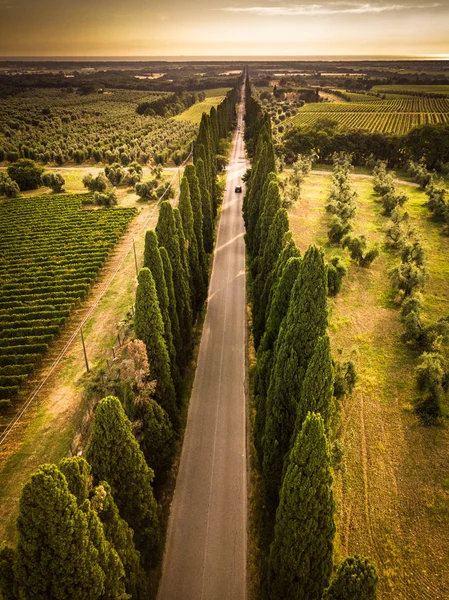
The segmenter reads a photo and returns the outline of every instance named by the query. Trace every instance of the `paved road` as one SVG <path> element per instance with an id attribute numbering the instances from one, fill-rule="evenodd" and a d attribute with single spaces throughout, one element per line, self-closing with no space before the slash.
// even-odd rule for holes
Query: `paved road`
<path id="1" fill-rule="evenodd" d="M 203 330 L 176 488 L 170 518 L 158 600 L 246 600 L 247 490 L 245 372 L 246 318 L 245 263 L 244 228 L 241 210 L 243 194 L 234 193 L 235 185 L 241 184 L 241 176 L 248 166 L 245 156 L 242 135 L 239 131 L 234 139 L 209 291 L 208 306 Z M 243 114 L 242 104 L 239 110 L 239 124 Z"/>

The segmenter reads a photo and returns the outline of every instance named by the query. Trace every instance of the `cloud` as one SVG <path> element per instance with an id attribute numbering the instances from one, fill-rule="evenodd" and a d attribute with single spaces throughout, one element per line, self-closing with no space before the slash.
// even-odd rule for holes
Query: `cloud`
<path id="1" fill-rule="evenodd" d="M 339 1 L 320 4 L 291 4 L 283 6 L 274 6 L 226 7 L 219 9 L 226 12 L 245 14 L 251 14 L 261 16 L 317 16 L 339 14 L 357 14 L 378 13 L 402 11 L 414 9 L 428 9 L 440 7 L 442 4 L 436 3 L 422 5 L 400 4 L 376 4 L 359 2 Z"/>

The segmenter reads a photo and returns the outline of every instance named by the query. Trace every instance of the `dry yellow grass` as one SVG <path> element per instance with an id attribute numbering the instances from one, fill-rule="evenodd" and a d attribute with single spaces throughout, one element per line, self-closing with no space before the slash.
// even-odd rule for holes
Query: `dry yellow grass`
<path id="1" fill-rule="evenodd" d="M 448 597 L 449 583 L 448 559 L 449 555 L 449 433 L 447 427 L 423 427 L 412 410 L 415 394 L 413 374 L 419 355 L 400 340 L 402 330 L 398 309 L 393 300 L 387 270 L 398 261 L 396 254 L 383 247 L 386 218 L 381 214 L 369 179 L 354 176 L 354 184 L 359 194 L 354 233 L 366 235 L 370 245 L 377 242 L 382 252 L 368 270 L 351 263 L 345 250 L 326 247 L 328 215 L 324 208 L 331 175 L 310 174 L 305 183 L 302 200 L 290 210 L 292 232 L 303 252 L 311 242 L 323 246 L 327 257 L 337 254 L 344 256 L 349 267 L 341 292 L 330 304 L 330 331 L 334 357 L 354 360 L 359 378 L 353 395 L 342 403 L 338 435 L 344 447 L 343 468 L 335 474 L 335 489 L 338 503 L 337 520 L 338 531 L 337 552 L 340 558 L 357 553 L 372 557 L 379 571 L 379 600 L 442 600 Z M 416 188 L 401 186 L 410 199 L 406 207 L 426 249 L 429 278 L 424 291 L 426 317 L 433 320 L 449 313 L 449 281 L 448 272 L 449 238 L 441 236 L 441 226 L 429 220 L 424 194 Z"/>

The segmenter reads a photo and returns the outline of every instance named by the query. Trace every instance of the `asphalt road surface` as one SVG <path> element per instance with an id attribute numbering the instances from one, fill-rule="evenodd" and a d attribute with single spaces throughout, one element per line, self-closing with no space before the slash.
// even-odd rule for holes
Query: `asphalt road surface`
<path id="1" fill-rule="evenodd" d="M 235 185 L 242 185 L 241 176 L 249 165 L 245 156 L 243 138 L 243 102 L 239 108 L 239 129 L 234 138 L 209 290 L 208 304 L 199 352 L 198 363 L 191 398 L 178 478 L 171 511 L 158 600 L 246 600 L 247 514 L 246 401 L 245 397 L 246 313 L 244 225 L 241 213 L 243 193 L 234 193 Z"/>

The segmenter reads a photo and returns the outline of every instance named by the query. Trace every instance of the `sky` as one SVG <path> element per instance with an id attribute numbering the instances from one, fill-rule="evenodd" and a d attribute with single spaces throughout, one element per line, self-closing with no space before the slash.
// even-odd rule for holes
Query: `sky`
<path id="1" fill-rule="evenodd" d="M 125 57 L 198 56 L 210 57 L 217 56 L 398 56 L 449 57 L 449 0 L 426 1 L 422 0 L 305 0 L 301 2 L 278 0 L 125 0 L 0 0 L 0 56 L 121 56 Z"/>

